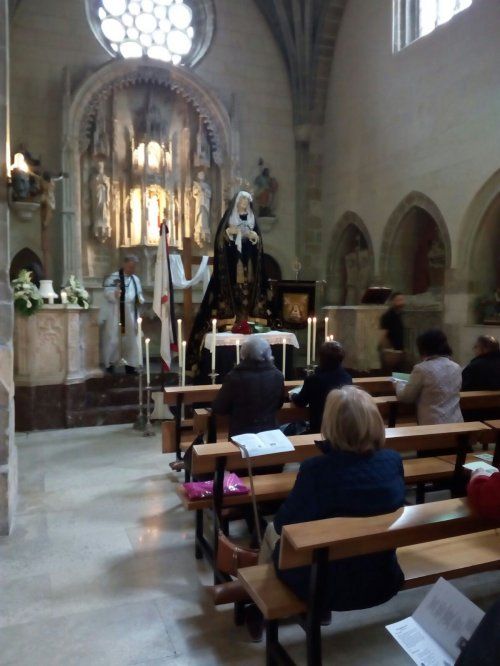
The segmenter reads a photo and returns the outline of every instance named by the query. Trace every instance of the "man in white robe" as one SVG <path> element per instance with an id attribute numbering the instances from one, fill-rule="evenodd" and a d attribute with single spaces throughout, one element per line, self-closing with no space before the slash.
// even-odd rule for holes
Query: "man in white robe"
<path id="1" fill-rule="evenodd" d="M 103 315 L 103 361 L 108 372 L 113 373 L 116 365 L 124 362 L 126 374 L 137 374 L 136 368 L 142 365 L 142 361 L 139 357 L 139 347 L 137 337 L 137 319 L 139 315 L 138 306 L 144 302 L 141 283 L 135 272 L 138 262 L 137 256 L 129 255 L 124 258 L 122 268 L 108 276 L 104 282 L 104 294 L 106 301 Z"/>

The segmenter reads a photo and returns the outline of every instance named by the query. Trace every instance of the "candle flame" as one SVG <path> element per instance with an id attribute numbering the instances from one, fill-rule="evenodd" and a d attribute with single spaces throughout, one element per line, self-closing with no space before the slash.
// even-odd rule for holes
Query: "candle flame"
<path id="1" fill-rule="evenodd" d="M 150 338 L 146 338 L 145 340 L 145 344 L 148 345 L 149 345 L 150 341 Z"/>

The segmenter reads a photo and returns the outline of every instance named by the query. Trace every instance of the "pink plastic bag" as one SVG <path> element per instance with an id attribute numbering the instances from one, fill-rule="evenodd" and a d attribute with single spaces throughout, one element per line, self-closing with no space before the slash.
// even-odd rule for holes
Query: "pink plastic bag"
<path id="1" fill-rule="evenodd" d="M 183 484 L 187 498 L 190 500 L 203 499 L 212 497 L 213 493 L 213 481 L 208 481 L 187 482 Z M 248 494 L 249 490 L 247 487 L 235 473 L 226 473 L 224 477 L 223 490 L 224 496 Z"/>

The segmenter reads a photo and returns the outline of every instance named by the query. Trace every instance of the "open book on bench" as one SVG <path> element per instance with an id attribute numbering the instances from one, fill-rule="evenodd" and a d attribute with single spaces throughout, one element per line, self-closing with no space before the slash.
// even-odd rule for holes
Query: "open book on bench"
<path id="1" fill-rule="evenodd" d="M 251 433 L 234 436 L 230 439 L 242 450 L 242 458 L 248 458 L 273 454 L 290 452 L 294 450 L 292 442 L 278 429 L 255 434 Z"/>

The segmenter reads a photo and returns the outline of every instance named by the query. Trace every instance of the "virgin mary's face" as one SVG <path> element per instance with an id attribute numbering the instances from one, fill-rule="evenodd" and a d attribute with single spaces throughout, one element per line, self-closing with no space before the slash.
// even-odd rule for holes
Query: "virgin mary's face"
<path id="1" fill-rule="evenodd" d="M 237 210 L 239 214 L 244 214 L 248 212 L 249 205 L 249 201 L 247 197 L 241 197 L 238 202 L 237 206 Z"/>

